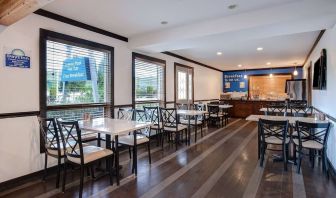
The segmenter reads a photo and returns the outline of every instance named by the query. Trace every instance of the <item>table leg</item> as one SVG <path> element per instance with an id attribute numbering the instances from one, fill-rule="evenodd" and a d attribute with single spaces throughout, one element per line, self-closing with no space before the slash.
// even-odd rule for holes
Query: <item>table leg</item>
<path id="1" fill-rule="evenodd" d="M 133 160 L 134 172 L 136 176 L 137 174 L 137 144 L 136 131 L 133 132 L 134 137 L 134 141 L 133 152 Z"/>
<path id="2" fill-rule="evenodd" d="M 191 141 L 191 133 L 190 120 L 190 116 L 188 116 L 188 145 L 190 145 Z"/>
<path id="3" fill-rule="evenodd" d="M 118 135 L 116 135 L 115 138 L 115 162 L 116 173 L 117 183 L 118 187 L 120 184 L 120 180 L 119 175 L 120 177 L 119 170 L 120 166 L 119 165 L 119 156 L 118 141 Z"/>
<path id="4" fill-rule="evenodd" d="M 110 149 L 112 149 L 111 146 L 111 135 L 107 134 L 106 135 L 106 149 L 112 150 Z M 109 163 L 106 163 L 106 170 L 110 170 Z"/>
<path id="5" fill-rule="evenodd" d="M 258 123 L 258 143 L 257 141 L 258 146 L 257 144 L 258 150 L 258 159 L 260 159 L 260 140 L 261 142 L 260 137 L 260 127 Z"/>

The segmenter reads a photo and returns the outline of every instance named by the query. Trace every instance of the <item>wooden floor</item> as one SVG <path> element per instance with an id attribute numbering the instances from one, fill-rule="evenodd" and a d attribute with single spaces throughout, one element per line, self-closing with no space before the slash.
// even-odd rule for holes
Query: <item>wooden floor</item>
<path id="1" fill-rule="evenodd" d="M 336 197 L 336 184 L 334 178 L 327 180 L 322 174 L 318 164 L 313 170 L 305 159 L 302 165 L 302 174 L 297 174 L 295 166 L 289 165 L 287 172 L 283 171 L 283 164 L 272 160 L 272 153 L 268 153 L 265 161 L 264 168 L 260 168 L 257 157 L 257 123 L 236 119 L 231 119 L 229 125 L 223 129 L 211 128 L 207 129 L 203 138 L 199 137 L 197 143 L 193 142 L 191 146 L 180 145 L 178 152 L 173 145 L 166 144 L 163 151 L 153 143 L 152 150 L 152 164 L 149 166 L 146 148 L 139 148 L 138 155 L 139 168 L 137 178 L 130 173 L 131 166 L 127 151 L 121 154 L 122 178 L 120 186 L 109 185 L 108 176 L 102 176 L 93 180 L 87 176 L 84 186 L 84 197 L 141 197 L 145 198 L 158 197 L 273 197 Z M 1 197 L 77 197 L 79 185 L 78 170 L 70 171 L 67 179 L 66 192 L 62 194 L 55 186 L 55 175 L 50 175 L 45 182 L 34 180 L 16 188 L 0 192 Z M 96 171 L 97 176 L 103 172 Z"/>

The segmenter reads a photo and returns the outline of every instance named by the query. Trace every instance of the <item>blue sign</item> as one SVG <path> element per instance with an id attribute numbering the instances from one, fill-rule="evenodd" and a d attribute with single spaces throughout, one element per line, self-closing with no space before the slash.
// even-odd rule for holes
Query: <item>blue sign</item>
<path id="1" fill-rule="evenodd" d="M 28 68 L 30 68 L 30 57 L 25 55 L 24 51 L 20 49 L 13 49 L 10 54 L 5 54 L 5 66 L 10 67 Z"/>
<path id="2" fill-rule="evenodd" d="M 76 57 L 74 58 L 70 58 L 66 59 L 63 63 L 62 73 L 61 77 L 61 81 L 69 81 L 67 82 L 82 81 L 91 80 L 91 75 L 90 71 L 89 58 L 87 57 Z"/>

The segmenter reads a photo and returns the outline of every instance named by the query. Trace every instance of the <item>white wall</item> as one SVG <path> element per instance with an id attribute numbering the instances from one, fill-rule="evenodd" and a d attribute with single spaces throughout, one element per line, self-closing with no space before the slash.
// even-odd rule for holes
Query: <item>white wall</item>
<path id="1" fill-rule="evenodd" d="M 335 103 L 336 93 L 336 59 L 336 26 L 334 28 L 327 30 L 308 59 L 307 63 L 304 67 L 304 75 L 307 76 L 307 70 L 310 64 L 310 61 L 312 61 L 312 66 L 320 56 L 321 49 L 327 49 L 327 90 L 312 90 L 312 96 L 313 106 L 335 118 L 336 116 L 336 107 Z M 336 144 L 335 146 L 336 138 L 336 131 L 334 125 L 331 130 L 329 139 L 328 144 L 328 156 L 334 167 L 336 168 Z"/>
<path id="2" fill-rule="evenodd" d="M 132 104 L 132 77 L 131 73 L 132 61 L 132 51 L 127 47 L 127 43 L 56 21 L 32 14 L 13 25 L 3 30 L 0 34 L 0 104 L 0 113 L 5 113 L 31 111 L 39 111 L 39 28 L 42 28 L 61 33 L 93 41 L 114 47 L 114 52 L 115 74 L 114 79 L 115 85 L 115 105 Z M 6 181 L 11 179 L 43 169 L 43 157 L 39 152 L 39 132 L 36 117 L 26 117 L 22 118 L 0 119 L 0 182 Z M 194 67 L 195 88 L 195 100 L 210 99 L 218 98 L 222 90 L 222 73 L 162 54 L 148 54 L 151 56 L 163 59 L 167 61 L 167 101 L 174 101 L 174 62 L 176 62 Z M 3 66 L 4 60 L 3 61 L 4 48 L 20 48 L 30 52 L 31 60 L 31 69 L 7 68 Z M 54 164 L 53 160 L 50 165 Z"/>

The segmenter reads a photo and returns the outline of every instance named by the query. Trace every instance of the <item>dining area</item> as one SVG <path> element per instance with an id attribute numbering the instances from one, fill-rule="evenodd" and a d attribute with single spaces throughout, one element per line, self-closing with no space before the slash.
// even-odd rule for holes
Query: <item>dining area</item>
<path id="1" fill-rule="evenodd" d="M 170 1 L 154 0 L 139 1 L 125 0 L 102 0 L 98 1 L 82 0 L 0 0 L 0 197 L 9 198 L 137 197 L 142 198 L 217 198 L 234 197 L 241 198 L 290 197 L 296 198 L 317 197 L 336 197 L 336 133 L 335 78 L 336 2 L 332 0 L 319 1 L 305 0 L 268 0 L 232 1 L 174 0 Z"/>

